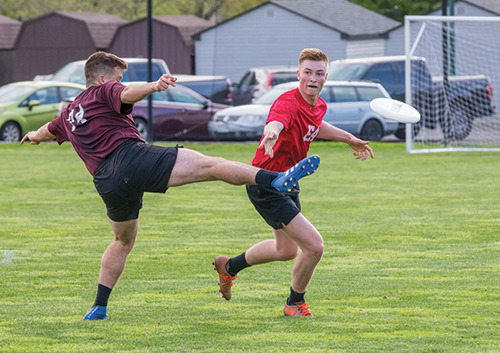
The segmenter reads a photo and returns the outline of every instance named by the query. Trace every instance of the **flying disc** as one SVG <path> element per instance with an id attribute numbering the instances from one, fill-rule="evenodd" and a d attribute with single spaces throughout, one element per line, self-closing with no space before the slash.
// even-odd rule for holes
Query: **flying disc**
<path id="1" fill-rule="evenodd" d="M 391 99 L 387 98 L 377 98 L 370 101 L 370 106 L 372 110 L 387 119 L 403 123 L 417 123 L 420 119 L 420 113 L 416 109 L 409 105 L 405 103 Z"/>

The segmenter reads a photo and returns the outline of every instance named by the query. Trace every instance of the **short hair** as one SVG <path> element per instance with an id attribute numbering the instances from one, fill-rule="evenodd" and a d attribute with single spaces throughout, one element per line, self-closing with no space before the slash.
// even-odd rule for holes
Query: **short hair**
<path id="1" fill-rule="evenodd" d="M 128 64 L 124 60 L 113 54 L 100 51 L 91 55 L 87 60 L 84 67 L 85 77 L 87 84 L 97 82 L 98 77 L 102 74 L 109 75 L 113 74 L 116 68 L 120 68 L 121 70 L 125 70 L 128 68 Z"/>
<path id="2" fill-rule="evenodd" d="M 321 50 L 320 49 L 312 48 L 307 48 L 301 51 L 299 58 L 299 67 L 305 60 L 316 61 L 321 61 L 325 62 L 328 67 L 329 61 L 327 55 Z"/>

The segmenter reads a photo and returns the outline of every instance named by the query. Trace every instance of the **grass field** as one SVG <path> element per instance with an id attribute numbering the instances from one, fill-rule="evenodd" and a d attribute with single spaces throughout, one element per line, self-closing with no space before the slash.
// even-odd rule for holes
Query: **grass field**
<path id="1" fill-rule="evenodd" d="M 319 172 L 301 182 L 303 213 L 314 223 L 325 239 L 325 254 L 305 295 L 315 318 L 284 318 L 282 309 L 289 290 L 293 262 L 267 264 L 244 270 L 235 282 L 232 301 L 226 302 L 218 292 L 217 277 L 211 263 L 216 255 L 236 256 L 256 242 L 270 237 L 272 232 L 249 203 L 244 188 L 214 182 L 169 189 L 166 195 L 146 194 L 139 235 L 124 272 L 112 294 L 107 312 L 112 319 L 87 323 L 81 319 L 94 301 L 101 255 L 113 238 L 103 203 L 95 191 L 90 175 L 69 144 L 58 146 L 54 143 L 37 146 L 0 144 L 0 352 L 424 352 L 500 352 L 499 227 L 500 154 L 494 153 L 471 153 L 408 155 L 403 144 L 372 144 L 376 159 L 356 162 L 349 149 L 339 144 L 319 142 L 313 144 L 310 152 L 320 154 L 322 161 Z M 189 145 L 200 152 L 250 163 L 257 144 L 211 145 Z"/>

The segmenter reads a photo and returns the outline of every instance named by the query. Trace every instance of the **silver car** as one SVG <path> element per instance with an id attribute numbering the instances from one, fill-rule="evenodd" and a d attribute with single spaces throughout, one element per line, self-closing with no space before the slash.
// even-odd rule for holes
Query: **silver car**
<path id="1" fill-rule="evenodd" d="M 398 123 L 385 119 L 370 109 L 370 101 L 376 98 L 391 98 L 386 90 L 379 83 L 360 82 L 327 81 L 320 94 L 327 104 L 328 108 L 323 120 L 356 136 L 368 141 L 378 141 L 383 137 L 394 133 L 398 127 Z M 218 140 L 259 140 L 262 135 L 270 108 L 274 101 L 283 93 L 298 87 L 298 82 L 290 82 L 275 86 L 259 97 L 254 99 L 251 104 L 228 108 L 217 112 L 211 119 L 208 125 L 209 135 Z"/>

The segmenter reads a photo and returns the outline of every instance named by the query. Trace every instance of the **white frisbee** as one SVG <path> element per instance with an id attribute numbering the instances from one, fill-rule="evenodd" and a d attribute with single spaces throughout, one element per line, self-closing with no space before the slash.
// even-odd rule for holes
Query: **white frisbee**
<path id="1" fill-rule="evenodd" d="M 405 103 L 391 99 L 387 98 L 377 98 L 370 101 L 370 106 L 372 110 L 387 119 L 403 123 L 417 123 L 420 119 L 420 113 L 416 109 L 409 105 Z"/>

